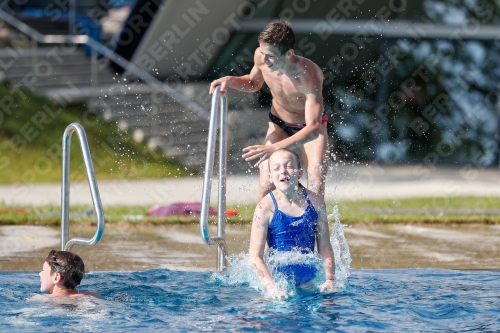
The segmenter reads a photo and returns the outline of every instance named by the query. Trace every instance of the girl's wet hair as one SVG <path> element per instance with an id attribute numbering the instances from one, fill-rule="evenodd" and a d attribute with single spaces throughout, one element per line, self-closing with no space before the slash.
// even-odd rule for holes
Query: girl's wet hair
<path id="1" fill-rule="evenodd" d="M 51 274 L 59 273 L 63 276 L 62 282 L 64 286 L 69 289 L 75 289 L 79 285 L 85 274 L 84 271 L 85 269 L 83 260 L 77 255 L 71 252 L 65 251 L 60 251 L 52 250 L 48 255 L 45 261 L 46 261 L 49 266 L 51 270 Z"/>
<path id="2" fill-rule="evenodd" d="M 269 170 L 271 169 L 270 166 L 270 160 L 274 153 L 282 151 L 288 152 L 294 155 L 297 163 L 298 168 L 300 171 L 301 167 L 300 158 L 298 154 L 291 150 L 286 148 L 279 148 L 272 152 L 268 158 L 268 166 Z"/>

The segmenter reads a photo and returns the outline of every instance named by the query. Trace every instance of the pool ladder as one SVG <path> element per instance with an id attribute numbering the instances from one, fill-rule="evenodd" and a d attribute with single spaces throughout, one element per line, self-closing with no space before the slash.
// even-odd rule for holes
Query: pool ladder
<path id="1" fill-rule="evenodd" d="M 226 262 L 227 248 L 225 240 L 226 180 L 227 158 L 227 146 L 228 132 L 227 117 L 228 111 L 227 98 L 227 94 L 220 92 L 221 87 L 217 86 L 213 93 L 211 107 L 211 113 L 209 123 L 209 131 L 207 145 L 206 159 L 202 197 L 202 206 L 200 214 L 200 230 L 202 238 L 207 245 L 217 245 L 218 249 L 217 256 L 217 271 L 223 271 L 227 267 Z M 218 198 L 218 235 L 214 237 L 210 237 L 208 228 L 209 210 L 215 149 L 217 126 L 217 119 L 220 112 L 219 145 L 219 179 L 218 183 L 219 187 Z"/>
<path id="2" fill-rule="evenodd" d="M 77 123 L 72 123 L 65 128 L 62 140 L 62 178 L 61 201 L 61 249 L 69 252 L 74 245 L 87 246 L 92 246 L 97 244 L 102 238 L 104 231 L 104 214 L 98 189 L 91 157 L 85 132 L 82 126 Z M 69 240 L 69 221 L 70 175 L 69 171 L 70 167 L 70 153 L 71 137 L 74 131 L 77 133 L 79 140 L 85 166 L 91 194 L 97 219 L 97 228 L 93 237 L 89 239 L 83 238 L 73 238 Z"/>

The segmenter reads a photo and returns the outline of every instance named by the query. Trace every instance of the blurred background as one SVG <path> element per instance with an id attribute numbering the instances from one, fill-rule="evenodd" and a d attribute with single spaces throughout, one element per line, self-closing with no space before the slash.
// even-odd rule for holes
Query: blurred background
<path id="1" fill-rule="evenodd" d="M 251 70 L 259 32 L 272 20 L 289 20 L 296 34 L 295 53 L 311 59 L 322 68 L 325 78 L 323 92 L 331 145 L 331 160 L 326 197 L 330 222 L 344 225 L 355 268 L 431 267 L 498 269 L 499 206 L 500 74 L 500 0 L 259 0 L 3 0 L 0 5 L 0 213 L 1 269 L 36 269 L 48 251 L 57 246 L 61 196 L 61 137 L 68 123 L 79 122 L 85 129 L 109 225 L 99 260 L 91 249 L 87 251 L 91 269 L 145 269 L 155 267 L 198 269 L 214 267 L 214 257 L 199 237 L 196 214 L 164 218 L 148 215 L 153 205 L 200 201 L 206 154 L 211 102 L 209 82 L 225 75 L 244 75 Z M 248 249 L 248 230 L 257 197 L 257 169 L 241 158 L 241 148 L 263 142 L 272 98 L 266 85 L 258 93 L 229 92 L 229 178 L 227 193 L 228 206 L 240 214 L 228 218 L 228 247 L 232 255 Z M 79 149 L 71 149 L 71 219 L 83 224 L 71 232 L 91 237 L 95 222 L 88 189 L 86 170 Z M 189 257 L 177 253 L 184 242 Z M 151 257 L 146 249 L 157 251 Z M 130 258 L 139 262 L 131 267 Z"/>
<path id="2" fill-rule="evenodd" d="M 372 162 L 394 165 L 497 167 L 499 162 L 498 146 L 499 142 L 500 4 L 498 0 L 427 0 L 419 1 L 395 0 L 385 1 L 346 0 L 334 1 L 311 0 L 253 1 L 227 0 L 208 1 L 196 0 L 7 0 L 2 2 L 0 17 L 3 21 L 0 31 L 0 71 L 2 81 L 10 87 L 18 87 L 46 97 L 60 105 L 80 105 L 133 136 L 134 140 L 177 160 L 186 167 L 201 170 L 204 162 L 210 105 L 209 82 L 224 75 L 243 75 L 251 70 L 259 32 L 270 21 L 280 19 L 290 21 L 296 34 L 295 53 L 311 59 L 322 68 L 325 76 L 324 97 L 332 146 L 332 159 L 351 163 Z M 249 165 L 240 159 L 240 149 L 263 139 L 267 126 L 267 115 L 271 101 L 269 89 L 265 87 L 253 95 L 229 91 L 230 122 L 230 170 L 234 173 L 246 172 Z M 23 143 L 10 135 L 11 147 L 20 147 Z M 8 100 L 2 100 L 3 115 L 8 116 Z M 66 35 L 75 36 L 70 42 Z M 89 37 L 97 43 L 88 43 Z"/>

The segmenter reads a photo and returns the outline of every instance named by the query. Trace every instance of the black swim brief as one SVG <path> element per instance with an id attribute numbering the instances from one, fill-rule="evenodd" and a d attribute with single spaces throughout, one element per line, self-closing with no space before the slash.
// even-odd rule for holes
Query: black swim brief
<path id="1" fill-rule="evenodd" d="M 288 124 L 278 117 L 269 112 L 269 118 L 271 122 L 277 125 L 285 131 L 288 135 L 292 136 L 306 126 L 306 124 Z M 324 123 L 328 121 L 328 116 L 324 113 L 322 117 L 321 123 Z"/>

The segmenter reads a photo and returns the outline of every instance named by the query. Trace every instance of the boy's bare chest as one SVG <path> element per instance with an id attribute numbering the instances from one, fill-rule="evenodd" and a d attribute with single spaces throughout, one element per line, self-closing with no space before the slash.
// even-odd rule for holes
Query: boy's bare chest
<path id="1" fill-rule="evenodd" d="M 269 75 L 265 78 L 266 83 L 271 91 L 273 98 L 277 98 L 284 102 L 296 102 L 299 100 L 305 100 L 305 94 L 301 91 L 303 91 L 302 83 L 298 80 L 291 79 L 284 75 Z"/>

